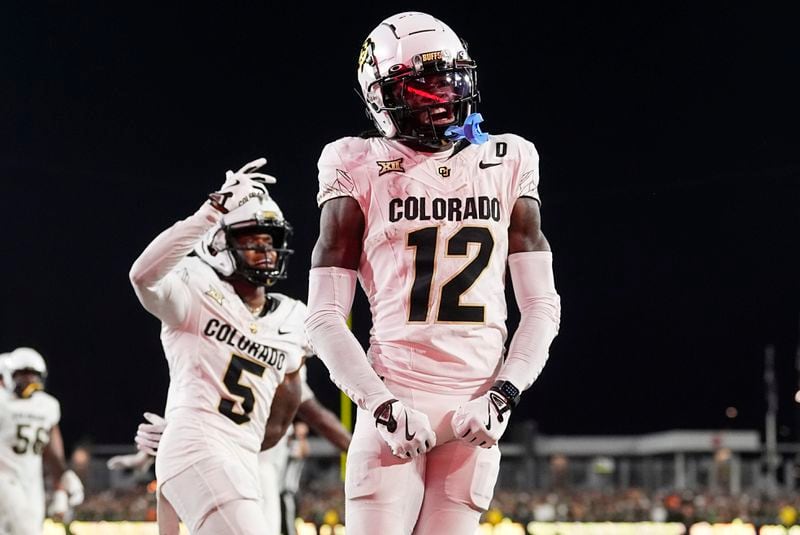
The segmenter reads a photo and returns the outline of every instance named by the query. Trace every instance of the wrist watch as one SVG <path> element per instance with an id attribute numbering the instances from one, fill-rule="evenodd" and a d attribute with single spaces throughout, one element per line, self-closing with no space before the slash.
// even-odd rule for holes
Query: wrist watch
<path id="1" fill-rule="evenodd" d="M 514 409 L 519 403 L 521 396 L 521 392 L 514 384 L 509 381 L 496 381 L 489 390 L 502 394 L 507 399 L 511 409 Z"/>

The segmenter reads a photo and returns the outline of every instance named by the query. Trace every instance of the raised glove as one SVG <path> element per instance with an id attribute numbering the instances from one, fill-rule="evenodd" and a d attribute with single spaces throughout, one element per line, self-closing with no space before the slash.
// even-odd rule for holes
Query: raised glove
<path id="1" fill-rule="evenodd" d="M 226 180 L 221 189 L 208 195 L 213 206 L 222 213 L 226 213 L 244 204 L 254 197 L 268 195 L 266 185 L 276 183 L 276 179 L 271 175 L 255 172 L 267 163 L 265 158 L 260 158 L 245 165 L 235 172 L 228 170 L 226 174 Z"/>
<path id="2" fill-rule="evenodd" d="M 139 450 L 153 456 L 156 456 L 159 443 L 166 425 L 166 421 L 160 416 L 146 411 L 143 415 L 148 423 L 141 423 L 138 427 L 135 441 Z"/>
<path id="3" fill-rule="evenodd" d="M 489 448 L 495 445 L 503 434 L 508 425 L 511 408 L 509 400 L 501 393 L 495 390 L 490 390 L 483 395 L 460 406 L 453 415 L 451 421 L 451 426 L 456 438 L 475 446 Z"/>
<path id="4" fill-rule="evenodd" d="M 434 447 L 436 443 L 436 437 L 427 415 L 414 409 L 406 407 L 403 403 L 396 399 L 391 399 L 379 405 L 373 414 L 378 432 L 390 448 L 393 455 L 401 459 L 412 458 L 425 453 Z"/>

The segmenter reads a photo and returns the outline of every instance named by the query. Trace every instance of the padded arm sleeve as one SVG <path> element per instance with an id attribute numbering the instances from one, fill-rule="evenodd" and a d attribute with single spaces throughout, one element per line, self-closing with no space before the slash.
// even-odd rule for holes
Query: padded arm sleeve
<path id="1" fill-rule="evenodd" d="M 130 271 L 129 276 L 136 294 L 144 308 L 168 325 L 180 325 L 186 318 L 188 311 L 188 296 L 184 282 L 171 272 L 185 256 L 191 251 L 208 229 L 212 227 L 222 215 L 207 202 L 194 214 L 175 224 L 161 233 L 151 242 L 134 263 Z"/>
<path id="2" fill-rule="evenodd" d="M 309 314 L 306 320 L 306 329 L 318 356 L 327 367 L 332 381 L 348 395 L 360 407 L 372 413 L 377 406 L 393 397 L 371 366 L 363 349 L 347 325 L 346 321 L 351 309 L 356 287 L 356 271 L 337 267 L 312 268 L 309 275 L 309 293 L 308 302 Z"/>
<path id="3" fill-rule="evenodd" d="M 513 286 L 521 316 L 519 325 L 512 340 L 507 358 L 502 367 L 497 379 L 509 381 L 524 391 L 531 386 L 541 372 L 548 358 L 550 344 L 557 334 L 560 322 L 560 298 L 556 291 L 552 266 L 552 253 L 548 251 L 536 251 L 516 253 L 509 256 L 508 261 Z"/>
<path id="4" fill-rule="evenodd" d="M 301 382 L 301 404 L 311 399 L 315 399 L 315 394 L 311 388 L 308 384 L 307 379 L 307 366 L 302 366 L 299 371 Z"/>

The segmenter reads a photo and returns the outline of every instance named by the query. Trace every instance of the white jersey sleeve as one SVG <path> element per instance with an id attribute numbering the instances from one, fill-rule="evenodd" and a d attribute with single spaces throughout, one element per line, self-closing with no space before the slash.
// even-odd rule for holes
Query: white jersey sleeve
<path id="1" fill-rule="evenodd" d="M 60 423 L 61 415 L 61 410 L 60 403 L 55 397 L 51 396 L 50 397 L 53 403 L 52 415 L 53 413 L 53 423 L 51 427 L 56 425 Z"/>
<path id="2" fill-rule="evenodd" d="M 314 354 L 313 350 L 305 329 L 305 319 L 307 315 L 307 306 L 302 302 L 284 295 L 275 293 L 270 293 L 270 298 L 278 300 L 280 306 L 289 310 L 281 318 L 278 328 L 278 332 L 282 334 L 287 335 L 298 349 L 287 362 L 286 373 L 292 373 L 302 369 L 303 365 L 304 359 Z"/>
<path id="3" fill-rule="evenodd" d="M 154 239 L 132 265 L 130 278 L 137 296 L 146 310 L 168 325 L 179 325 L 185 321 L 191 300 L 187 286 L 186 276 L 173 270 L 186 255 L 190 253 L 205 232 L 219 220 L 222 215 L 207 202 L 193 215 L 176 223 Z"/>
<path id="4" fill-rule="evenodd" d="M 339 197 L 353 197 L 357 195 L 355 182 L 347 168 L 339 151 L 341 147 L 347 150 L 348 140 L 354 140 L 358 138 L 344 138 L 324 147 L 318 162 L 319 180 L 319 188 L 317 198 L 318 207 L 327 201 Z"/>
<path id="5" fill-rule="evenodd" d="M 313 391 L 310 387 L 307 382 L 307 368 L 305 365 L 300 368 L 301 388 L 301 397 L 300 404 L 315 398 L 315 395 Z"/>
<path id="6" fill-rule="evenodd" d="M 511 193 L 510 206 L 513 206 L 513 202 L 520 197 L 529 197 L 534 199 L 541 205 L 541 200 L 538 189 L 540 176 L 539 171 L 539 156 L 534 144 L 520 137 L 510 134 L 503 136 L 509 138 L 509 142 L 506 150 L 514 150 L 517 152 L 516 157 L 518 164 L 518 168 L 511 181 Z"/>

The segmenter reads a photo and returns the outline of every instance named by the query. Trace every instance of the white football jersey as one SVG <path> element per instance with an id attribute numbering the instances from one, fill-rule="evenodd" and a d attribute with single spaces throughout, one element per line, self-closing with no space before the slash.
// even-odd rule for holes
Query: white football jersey
<path id="1" fill-rule="evenodd" d="M 23 399 L 13 396 L 8 401 L 8 408 L 12 433 L 2 432 L 5 441 L 4 447 L 10 447 L 15 456 L 13 461 L 26 495 L 32 506 L 41 516 L 43 521 L 45 496 L 44 489 L 42 451 L 50 441 L 50 430 L 59 423 L 61 414 L 59 402 L 51 395 L 43 391 L 36 391 L 28 398 Z"/>
<path id="2" fill-rule="evenodd" d="M 430 391 L 476 390 L 493 379 L 502 361 L 507 333 L 506 322 L 505 279 L 510 215 L 517 198 L 524 196 L 539 200 L 538 155 L 533 144 L 516 134 L 491 135 L 488 142 L 443 154 L 417 152 L 398 142 L 381 138 L 343 138 L 324 147 L 319 163 L 319 205 L 333 198 L 348 196 L 354 198 L 363 210 L 366 226 L 358 278 L 370 302 L 373 322 L 368 355 L 376 372 L 406 385 Z"/>
<path id="3" fill-rule="evenodd" d="M 13 448 L 15 444 L 17 430 L 11 412 L 11 395 L 4 388 L 0 388 L 0 474 L 13 477 L 18 479 L 20 473 L 17 458 L 18 454 L 14 452 Z"/>
<path id="4" fill-rule="evenodd" d="M 186 298 L 187 317 L 180 326 L 162 325 L 161 337 L 170 372 L 170 382 L 166 410 L 170 438 L 180 440 L 194 434 L 186 429 L 202 430 L 201 436 L 213 432 L 247 451 L 258 452 L 263 439 L 273 397 L 286 373 L 297 371 L 304 357 L 311 352 L 304 325 L 306 308 L 303 303 L 281 294 L 268 294 L 273 306 L 269 312 L 257 318 L 247 308 L 230 284 L 220 279 L 213 270 L 198 257 L 188 257 L 179 264 L 170 276 L 179 277 L 188 291 L 175 297 Z M 159 466 L 175 474 L 192 462 L 191 448 L 203 448 L 203 443 L 170 447 L 175 440 L 168 440 L 164 447 L 159 448 Z"/>

